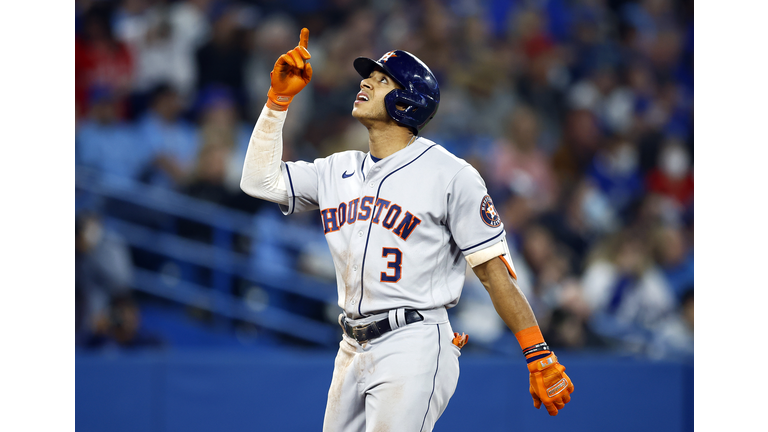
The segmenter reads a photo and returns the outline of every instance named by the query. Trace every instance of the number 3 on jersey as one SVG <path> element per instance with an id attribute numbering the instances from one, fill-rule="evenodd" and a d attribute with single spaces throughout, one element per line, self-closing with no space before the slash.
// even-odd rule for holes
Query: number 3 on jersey
<path id="1" fill-rule="evenodd" d="M 386 272 L 381 272 L 381 277 L 380 281 L 383 282 L 393 283 L 397 282 L 401 279 L 402 267 L 402 252 L 396 248 L 382 248 L 382 257 L 385 258 L 393 254 L 395 258 L 387 262 L 387 268 L 393 270 L 393 274 L 391 275 Z"/>

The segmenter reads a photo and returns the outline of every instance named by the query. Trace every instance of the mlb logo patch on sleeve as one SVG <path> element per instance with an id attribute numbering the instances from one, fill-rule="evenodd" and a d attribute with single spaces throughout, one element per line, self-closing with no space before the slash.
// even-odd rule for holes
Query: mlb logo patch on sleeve
<path id="1" fill-rule="evenodd" d="M 499 227 L 501 223 L 500 217 L 494 205 L 490 196 L 486 195 L 481 201 L 480 210 L 480 214 L 485 224 L 492 227 Z"/>

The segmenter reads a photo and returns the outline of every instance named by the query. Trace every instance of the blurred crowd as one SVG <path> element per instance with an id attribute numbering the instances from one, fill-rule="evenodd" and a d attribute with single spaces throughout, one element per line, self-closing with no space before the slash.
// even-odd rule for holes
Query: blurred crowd
<path id="1" fill-rule="evenodd" d="M 300 29 L 307 26 L 314 73 L 312 83 L 293 100 L 284 130 L 284 160 L 309 160 L 347 149 L 367 150 L 367 132 L 350 114 L 360 80 L 351 63 L 358 56 L 378 57 L 393 48 L 412 52 L 429 65 L 440 83 L 441 102 L 437 115 L 421 133 L 471 163 L 482 174 L 506 227 L 520 281 L 550 345 L 562 349 L 609 348 L 661 358 L 693 358 L 693 0 L 260 0 L 76 0 L 76 165 L 109 174 L 104 181 L 136 180 L 247 212 L 262 212 L 265 206 L 239 191 L 239 179 L 251 129 L 265 102 L 274 60 L 297 44 Z M 489 317 L 490 300 L 470 273 L 453 327 L 489 340 L 504 334 L 503 324 Z M 296 218 L 295 223 L 317 223 L 313 218 Z"/>

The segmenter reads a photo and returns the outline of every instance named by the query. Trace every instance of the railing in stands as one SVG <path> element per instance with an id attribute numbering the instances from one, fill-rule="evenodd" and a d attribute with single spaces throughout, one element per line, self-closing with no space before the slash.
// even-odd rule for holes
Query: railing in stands
<path id="1" fill-rule="evenodd" d="M 83 167 L 76 167 L 76 196 L 87 196 L 102 203 L 118 203 L 121 210 L 104 212 L 105 225 L 122 236 L 131 248 L 146 251 L 170 261 L 181 262 L 188 266 L 208 269 L 211 273 L 210 286 L 181 278 L 169 278 L 157 269 L 135 268 L 132 288 L 168 300 L 209 311 L 219 317 L 243 321 L 314 344 L 331 346 L 338 342 L 339 332 L 337 326 L 268 304 L 253 308 L 247 300 L 230 292 L 232 278 L 236 277 L 258 286 L 326 304 L 336 302 L 336 288 L 334 283 L 300 272 L 286 264 L 286 259 L 278 259 L 272 251 L 297 252 L 305 245 L 313 241 L 323 240 L 318 231 L 260 214 L 250 214 L 196 199 L 168 189 L 114 177 Z M 185 238 L 174 233 L 176 222 L 181 219 L 191 221 L 209 228 L 212 233 L 210 243 Z M 235 234 L 251 239 L 251 253 L 238 252 L 234 247 Z"/>

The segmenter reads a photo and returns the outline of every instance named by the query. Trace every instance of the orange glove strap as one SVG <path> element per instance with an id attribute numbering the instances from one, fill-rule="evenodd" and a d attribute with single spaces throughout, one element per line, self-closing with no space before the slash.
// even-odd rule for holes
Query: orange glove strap
<path id="1" fill-rule="evenodd" d="M 279 95 L 275 94 L 274 90 L 271 87 L 268 92 L 268 96 L 267 107 L 274 110 L 281 111 L 286 111 L 288 108 L 293 98 L 292 96 Z"/>
<path id="2" fill-rule="evenodd" d="M 554 364 L 559 364 L 557 358 L 555 354 L 550 352 L 551 353 L 537 361 L 529 362 L 527 366 L 528 366 L 529 372 L 533 373 L 536 372 L 540 372 Z"/>
<path id="3" fill-rule="evenodd" d="M 530 363 L 538 359 L 544 358 L 551 354 L 550 350 L 544 339 L 540 329 L 538 326 L 533 326 L 514 333 L 522 349 L 528 363 Z"/>

